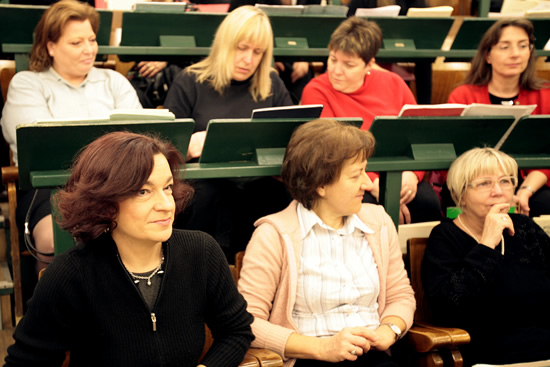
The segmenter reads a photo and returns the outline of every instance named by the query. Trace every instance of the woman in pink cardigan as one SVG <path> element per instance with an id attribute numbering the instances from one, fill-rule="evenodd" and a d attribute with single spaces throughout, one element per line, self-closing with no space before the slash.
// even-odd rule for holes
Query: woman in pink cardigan
<path id="1" fill-rule="evenodd" d="M 256 339 L 251 346 L 270 349 L 283 357 L 286 367 L 332 366 L 336 363 L 344 364 L 352 362 L 354 366 L 397 366 L 386 352 L 411 327 L 415 308 L 414 294 L 405 270 L 394 224 L 381 206 L 362 203 L 363 194 L 373 185 L 365 171 L 367 160 L 373 153 L 374 139 L 371 133 L 336 121 L 321 119 L 301 125 L 290 139 L 282 169 L 282 178 L 294 200 L 284 211 L 259 219 L 245 255 L 238 288 L 248 302 L 248 311 L 256 317 L 252 327 Z"/>

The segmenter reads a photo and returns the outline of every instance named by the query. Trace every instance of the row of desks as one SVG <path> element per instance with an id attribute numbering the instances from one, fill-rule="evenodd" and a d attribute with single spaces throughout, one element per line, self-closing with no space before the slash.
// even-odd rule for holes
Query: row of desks
<path id="1" fill-rule="evenodd" d="M 151 60 L 190 61 L 198 60 L 208 55 L 215 31 L 226 15 L 217 13 L 163 13 L 123 12 L 122 17 L 122 34 L 120 46 L 109 46 L 112 17 L 111 11 L 100 11 L 102 25 L 98 35 L 99 55 L 118 55 L 121 61 Z M 443 55 L 447 60 L 471 60 L 484 33 L 496 20 L 492 18 L 413 18 L 401 17 L 371 18 L 382 27 L 384 43 L 377 56 L 377 60 L 392 61 L 404 61 L 431 60 Z M 310 61 L 325 61 L 328 55 L 327 45 L 333 30 L 344 20 L 345 16 L 323 15 L 270 15 L 275 39 L 274 58 L 283 61 L 303 60 Z M 32 32 L 45 7 L 0 6 L 0 40 L 3 58 L 15 57 L 18 71 L 28 67 L 27 57 L 32 43 Z M 538 55 L 549 56 L 550 50 L 543 50 L 550 37 L 550 19 L 533 18 L 536 40 L 534 45 Z M 443 44 L 455 22 L 461 23 L 450 49 L 442 50 Z"/>
<path id="2" fill-rule="evenodd" d="M 377 139 L 375 154 L 368 162 L 367 170 L 381 172 L 380 200 L 396 225 L 398 221 L 401 174 L 403 170 L 446 170 L 457 156 L 474 146 L 494 146 L 515 120 L 511 117 L 409 117 L 405 118 L 389 117 L 379 117 L 372 123 L 371 130 Z M 123 129 L 138 132 L 154 131 L 172 142 L 185 155 L 194 122 L 189 119 L 170 121 L 137 121 L 57 124 L 35 124 L 21 125 L 17 132 L 19 159 L 19 175 L 21 188 L 56 188 L 64 185 L 69 175 L 68 169 L 75 153 L 82 147 L 106 132 Z M 308 120 L 292 120 L 270 119 L 254 121 L 240 119 L 236 120 L 214 120 L 210 122 L 201 162 L 187 164 L 181 171 L 181 176 L 187 179 L 199 179 L 274 176 L 279 175 L 286 145 L 294 127 Z M 514 156 L 521 168 L 541 168 L 550 166 L 550 116 L 534 116 L 521 119 L 501 149 Z M 67 234 L 56 231 L 56 251 L 64 251 L 73 241 Z M 351 123 L 359 125 L 360 119 L 344 119 Z M 220 139 L 224 141 L 224 151 L 220 151 Z"/>

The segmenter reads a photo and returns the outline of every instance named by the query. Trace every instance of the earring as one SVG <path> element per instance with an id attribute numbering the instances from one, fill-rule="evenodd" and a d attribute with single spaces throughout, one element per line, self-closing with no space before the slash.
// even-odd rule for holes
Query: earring
<path id="1" fill-rule="evenodd" d="M 370 75 L 371 73 L 370 69 L 368 70 L 367 71 L 367 75 Z"/>

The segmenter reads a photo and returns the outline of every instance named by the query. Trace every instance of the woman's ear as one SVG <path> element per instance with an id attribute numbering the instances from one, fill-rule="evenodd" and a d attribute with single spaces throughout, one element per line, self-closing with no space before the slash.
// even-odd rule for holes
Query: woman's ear
<path id="1" fill-rule="evenodd" d="M 326 191 L 325 186 L 321 186 L 316 190 L 318 194 L 320 197 L 324 197 L 326 193 Z"/>
<path id="2" fill-rule="evenodd" d="M 54 45 L 55 45 L 52 41 L 48 41 L 46 45 L 48 51 L 48 55 L 49 53 L 50 57 L 53 57 L 54 55 Z"/>

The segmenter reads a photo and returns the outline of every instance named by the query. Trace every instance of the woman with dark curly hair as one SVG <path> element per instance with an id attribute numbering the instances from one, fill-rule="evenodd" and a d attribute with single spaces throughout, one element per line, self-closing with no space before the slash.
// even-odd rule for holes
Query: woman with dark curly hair
<path id="1" fill-rule="evenodd" d="M 238 293 L 223 253 L 212 237 L 200 232 L 171 229 L 174 217 L 191 197 L 192 189 L 177 178 L 183 156 L 170 144 L 153 137 L 126 132 L 114 132 L 97 139 L 84 149 L 76 160 L 67 184 L 54 198 L 59 210 L 58 223 L 76 238 L 78 243 L 74 248 L 56 257 L 46 270 L 35 291 L 27 312 L 15 330 L 15 344 L 8 349 L 5 366 L 61 366 L 66 352 L 70 352 L 71 366 L 236 366 L 243 358 L 253 338 L 250 327 L 252 320 L 242 296 Z M 215 342 L 201 360 L 205 337 L 205 322 L 211 330 Z"/>

